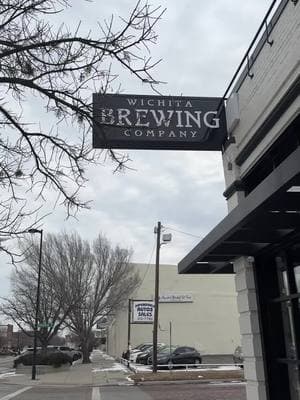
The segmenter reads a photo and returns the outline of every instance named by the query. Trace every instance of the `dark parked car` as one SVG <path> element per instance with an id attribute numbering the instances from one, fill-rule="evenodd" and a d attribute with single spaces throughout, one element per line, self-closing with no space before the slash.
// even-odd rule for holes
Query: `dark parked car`
<path id="1" fill-rule="evenodd" d="M 124 351 L 122 355 L 122 358 L 129 360 L 129 355 L 132 355 L 139 352 L 143 352 L 144 351 L 152 346 L 152 343 L 142 343 L 134 348 L 129 352 L 128 350 Z"/>
<path id="2" fill-rule="evenodd" d="M 171 346 L 171 353 L 169 347 L 163 348 L 157 355 L 157 365 L 167 365 L 169 369 L 173 368 L 174 364 L 180 364 L 184 365 L 189 364 L 202 364 L 202 359 L 200 354 L 195 348 L 187 346 Z M 152 363 L 152 357 L 148 358 L 148 363 Z"/>
<path id="3" fill-rule="evenodd" d="M 4 348 L 0 350 L 0 355 L 3 356 L 16 356 L 17 354 L 18 353 L 14 350 L 6 348 Z"/>
<path id="4" fill-rule="evenodd" d="M 151 364 L 149 360 L 152 356 L 153 351 L 152 350 L 153 345 L 152 347 L 143 352 L 139 354 L 138 355 L 136 359 L 136 363 L 140 364 L 149 365 Z M 170 347 L 164 344 L 158 344 L 157 349 L 158 347 L 158 352 L 159 352 L 165 348 L 169 348 Z"/>
<path id="5" fill-rule="evenodd" d="M 54 365 L 68 364 L 72 365 L 73 359 L 69 355 L 62 352 L 54 348 L 47 348 L 47 350 L 43 350 L 38 347 L 36 355 L 36 365 Z M 15 358 L 13 365 L 15 369 L 19 364 L 28 365 L 33 365 L 33 350 L 34 349 L 30 348 L 19 356 Z"/>
<path id="6" fill-rule="evenodd" d="M 47 348 L 53 348 L 64 353 L 65 354 L 69 355 L 72 359 L 74 362 L 82 357 L 82 353 L 78 350 L 76 350 L 67 346 L 50 346 Z"/>

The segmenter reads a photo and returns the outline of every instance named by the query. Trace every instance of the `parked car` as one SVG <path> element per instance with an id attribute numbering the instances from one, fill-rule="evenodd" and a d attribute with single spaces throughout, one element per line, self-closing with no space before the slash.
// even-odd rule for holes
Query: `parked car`
<path id="1" fill-rule="evenodd" d="M 242 348 L 241 346 L 237 346 L 233 354 L 233 360 L 235 364 L 243 364 L 244 360 L 244 358 Z"/>
<path id="2" fill-rule="evenodd" d="M 140 354 L 139 352 L 136 358 L 136 363 L 145 365 L 149 364 L 149 359 L 152 355 L 153 351 L 153 346 Z M 158 352 L 165 348 L 165 347 L 169 348 L 170 347 L 164 344 L 158 344 L 157 348 L 158 350 Z"/>
<path id="3" fill-rule="evenodd" d="M 73 360 L 69 355 L 62 352 L 54 347 L 50 347 L 46 349 L 43 349 L 39 347 L 36 353 L 36 364 L 46 365 L 50 365 L 59 364 L 59 365 L 67 363 L 71 365 Z M 13 367 L 16 368 L 19 364 L 28 365 L 33 365 L 33 348 L 29 348 L 29 349 L 14 359 Z"/>
<path id="4" fill-rule="evenodd" d="M 69 355 L 72 359 L 74 362 L 82 357 L 82 353 L 78 350 L 76 350 L 67 346 L 48 346 L 48 348 L 53 348 L 59 351 L 60 351 L 65 354 Z"/>
<path id="5" fill-rule="evenodd" d="M 139 349 L 131 351 L 130 354 L 130 361 L 132 362 L 136 362 L 137 356 L 142 353 L 148 350 L 148 349 L 152 349 L 153 345 L 152 343 L 147 343 L 149 344 L 146 344 Z"/>
<path id="6" fill-rule="evenodd" d="M 11 349 L 5 348 L 4 348 L 0 350 L 0 355 L 3 356 L 16 356 L 17 354 L 17 352 Z"/>
<path id="7" fill-rule="evenodd" d="M 172 346 L 170 347 L 166 347 L 159 351 L 157 355 L 157 365 L 167 365 L 169 369 L 173 368 L 174 364 L 180 364 L 184 365 L 189 364 L 202 364 L 202 358 L 199 352 L 195 348 L 187 346 Z M 148 358 L 148 363 L 152 363 L 152 356 Z"/>
<path id="8" fill-rule="evenodd" d="M 130 355 L 133 354 L 144 351 L 151 346 L 152 346 L 152 343 L 142 343 L 134 348 L 130 351 Z M 129 360 L 129 351 L 127 350 L 123 352 L 122 357 L 128 360 Z"/>

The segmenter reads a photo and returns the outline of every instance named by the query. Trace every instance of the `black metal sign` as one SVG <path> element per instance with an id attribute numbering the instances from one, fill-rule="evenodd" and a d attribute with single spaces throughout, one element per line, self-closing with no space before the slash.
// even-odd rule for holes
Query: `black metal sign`
<path id="1" fill-rule="evenodd" d="M 107 94 L 106 95 L 94 94 L 93 99 L 93 116 L 94 120 L 93 133 L 93 148 L 102 148 L 141 149 L 186 150 L 220 150 L 227 134 L 225 110 L 222 98 L 191 97 L 155 96 Z"/>

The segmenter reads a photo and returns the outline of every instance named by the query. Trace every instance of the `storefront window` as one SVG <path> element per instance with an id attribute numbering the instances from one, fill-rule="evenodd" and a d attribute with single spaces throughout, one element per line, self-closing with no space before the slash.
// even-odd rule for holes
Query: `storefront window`
<path id="1" fill-rule="evenodd" d="M 299 360 L 299 324 L 300 286 L 300 247 L 298 242 L 285 252 L 276 257 L 276 261 L 278 272 L 278 279 L 280 292 L 280 296 L 277 300 L 281 305 L 283 325 L 285 338 L 286 356 L 286 360 L 285 360 L 288 370 L 290 385 L 291 400 L 300 400 L 300 383 Z"/>

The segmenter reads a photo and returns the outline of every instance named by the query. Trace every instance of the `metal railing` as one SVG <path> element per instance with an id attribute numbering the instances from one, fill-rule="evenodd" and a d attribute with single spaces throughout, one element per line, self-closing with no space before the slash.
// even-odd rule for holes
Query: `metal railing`
<path id="1" fill-rule="evenodd" d="M 182 363 L 184 364 L 171 363 L 173 364 L 158 364 L 158 369 L 167 369 L 172 371 L 178 369 L 176 368 L 180 368 L 181 371 L 185 371 L 187 372 L 193 369 L 201 370 L 201 369 L 205 370 L 206 369 L 212 369 L 224 367 L 232 367 L 233 371 L 236 367 L 243 368 L 243 363 L 239 364 L 235 363 L 231 364 L 225 363 L 227 364 L 220 364 L 216 363 L 210 364 L 193 364 L 187 363 L 189 364 Z M 149 373 L 152 372 L 152 365 L 136 364 L 124 359 L 120 359 L 125 361 L 124 362 L 124 366 L 125 365 L 131 370 L 136 373 L 139 372 L 141 367 L 143 367 L 143 372 L 148 372 L 148 368 L 149 369 Z"/>
<path id="2" fill-rule="evenodd" d="M 263 20 L 256 33 L 243 58 L 238 67 L 223 96 L 223 99 L 226 99 L 231 88 L 235 85 L 235 91 L 237 91 L 240 87 L 247 76 L 253 79 L 253 73 L 251 72 L 251 68 L 263 47 L 265 43 L 269 44 L 271 46 L 273 45 L 273 41 L 270 37 L 272 31 L 274 27 L 285 7 L 290 0 L 282 0 L 282 1 L 277 10 L 275 10 L 275 5 L 278 0 L 273 0 Z M 243 67 L 244 69 L 240 76 L 239 75 Z M 268 21 L 272 15 L 270 22 Z M 273 15 L 272 12 L 275 11 Z"/>

